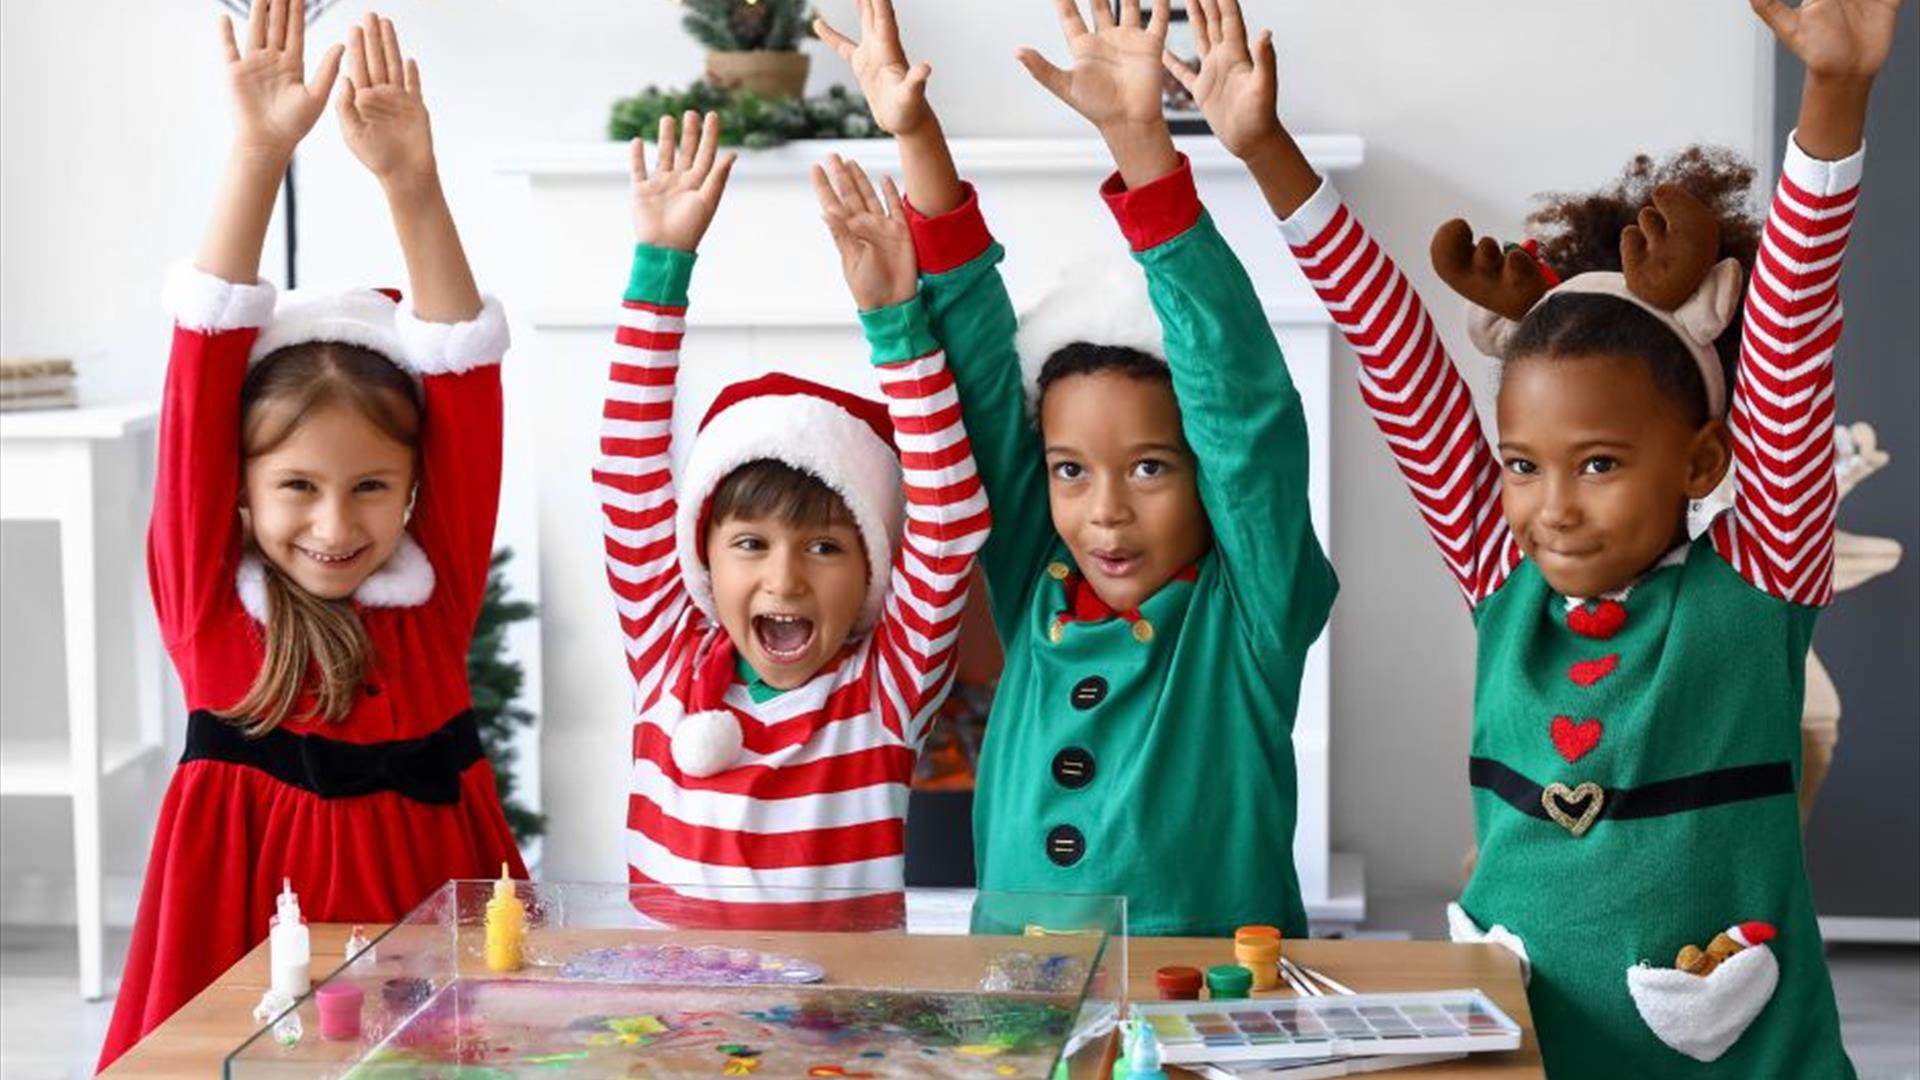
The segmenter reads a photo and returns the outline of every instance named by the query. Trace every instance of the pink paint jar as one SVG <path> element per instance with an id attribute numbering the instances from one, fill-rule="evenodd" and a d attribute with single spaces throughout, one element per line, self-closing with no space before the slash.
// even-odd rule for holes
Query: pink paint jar
<path id="1" fill-rule="evenodd" d="M 361 1021 L 364 996 L 362 989 L 356 984 L 341 982 L 322 985 L 315 994 L 315 1001 L 319 1016 L 319 1031 L 322 1039 L 343 1041 L 358 1039 L 361 1033 Z"/>

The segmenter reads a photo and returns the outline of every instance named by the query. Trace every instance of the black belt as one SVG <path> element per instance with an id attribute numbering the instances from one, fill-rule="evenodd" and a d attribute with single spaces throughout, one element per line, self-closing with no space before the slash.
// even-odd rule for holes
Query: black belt
<path id="1" fill-rule="evenodd" d="M 1578 838 L 1601 818 L 1623 820 L 1655 817 L 1796 791 L 1790 763 L 1782 761 L 1717 769 L 1637 786 L 1605 789 L 1591 780 L 1573 785 L 1556 782 L 1543 787 L 1503 764 L 1489 758 L 1471 757 L 1469 772 L 1471 785 L 1488 790 L 1523 813 L 1562 825 Z"/>
<path id="2" fill-rule="evenodd" d="M 246 736 L 241 727 L 206 710 L 196 710 L 190 715 L 182 763 L 195 760 L 214 760 L 256 768 L 289 785 L 329 799 L 393 791 L 420 803 L 453 804 L 460 802 L 460 775 L 472 764 L 485 758 L 474 714 L 464 711 L 424 738 L 366 743 L 353 743 L 277 728 L 257 737 Z"/>

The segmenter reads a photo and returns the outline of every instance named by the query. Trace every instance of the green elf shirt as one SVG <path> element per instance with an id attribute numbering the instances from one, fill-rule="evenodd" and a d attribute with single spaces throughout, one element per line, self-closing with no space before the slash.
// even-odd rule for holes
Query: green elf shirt
<path id="1" fill-rule="evenodd" d="M 1029 417 L 1015 341 L 1016 318 L 997 269 L 1003 250 L 990 237 L 971 189 L 962 207 L 933 219 L 910 212 L 934 331 L 946 343 L 977 462 L 997 518 L 980 560 L 1006 661 L 980 763 L 974 818 L 976 859 L 981 889 L 1125 895 L 1132 933 L 1222 935 L 1245 923 L 1271 923 L 1302 936 L 1307 924 L 1292 856 L 1298 785 L 1291 736 L 1304 655 L 1323 628 L 1338 586 L 1312 529 L 1307 494 L 1308 445 L 1301 403 L 1251 282 L 1199 202 L 1186 161 L 1173 174 L 1129 192 L 1113 177 L 1102 190 L 1147 277 L 1215 546 L 1131 613 L 1089 620 L 1068 594 L 1078 585 L 1069 551 L 1051 526 L 1043 446 Z"/>

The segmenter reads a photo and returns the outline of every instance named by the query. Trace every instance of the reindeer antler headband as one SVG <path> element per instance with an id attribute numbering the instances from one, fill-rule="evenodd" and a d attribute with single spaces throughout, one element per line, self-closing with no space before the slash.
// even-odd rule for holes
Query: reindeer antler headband
<path id="1" fill-rule="evenodd" d="M 1727 404 L 1726 379 L 1714 342 L 1731 323 L 1738 310 L 1742 271 L 1736 258 L 1717 259 L 1721 232 L 1717 217 L 1704 203 L 1677 186 L 1663 185 L 1653 191 L 1653 205 L 1640 210 L 1637 224 L 1623 228 L 1620 243 L 1623 272 L 1593 271 L 1557 283 L 1528 247 L 1503 248 L 1489 236 L 1475 242 L 1471 228 L 1463 219 L 1450 220 L 1436 231 L 1431 248 L 1432 263 L 1442 279 L 1467 301 L 1469 337 L 1483 353 L 1502 360 L 1521 321 L 1541 302 L 1555 295 L 1581 293 L 1613 296 L 1636 305 L 1674 332 L 1694 357 L 1706 388 L 1710 417 L 1724 417 Z"/>

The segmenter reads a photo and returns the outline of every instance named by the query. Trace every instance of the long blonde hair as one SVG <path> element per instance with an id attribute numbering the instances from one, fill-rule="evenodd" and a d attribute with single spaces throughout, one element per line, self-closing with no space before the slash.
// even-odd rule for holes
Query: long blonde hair
<path id="1" fill-rule="evenodd" d="M 307 592 L 264 556 L 260 556 L 265 586 L 265 658 L 248 692 L 222 715 L 254 736 L 266 734 L 290 718 L 309 691 L 315 700 L 310 714 L 335 724 L 349 715 L 372 658 L 372 644 L 350 600 L 329 601 Z M 241 392 L 241 442 L 243 459 L 250 459 L 278 448 L 312 413 L 333 406 L 349 406 L 395 441 L 417 451 L 423 416 L 411 379 L 387 358 L 362 347 L 330 342 L 312 342 L 289 346 L 269 354 L 250 370 Z"/>

